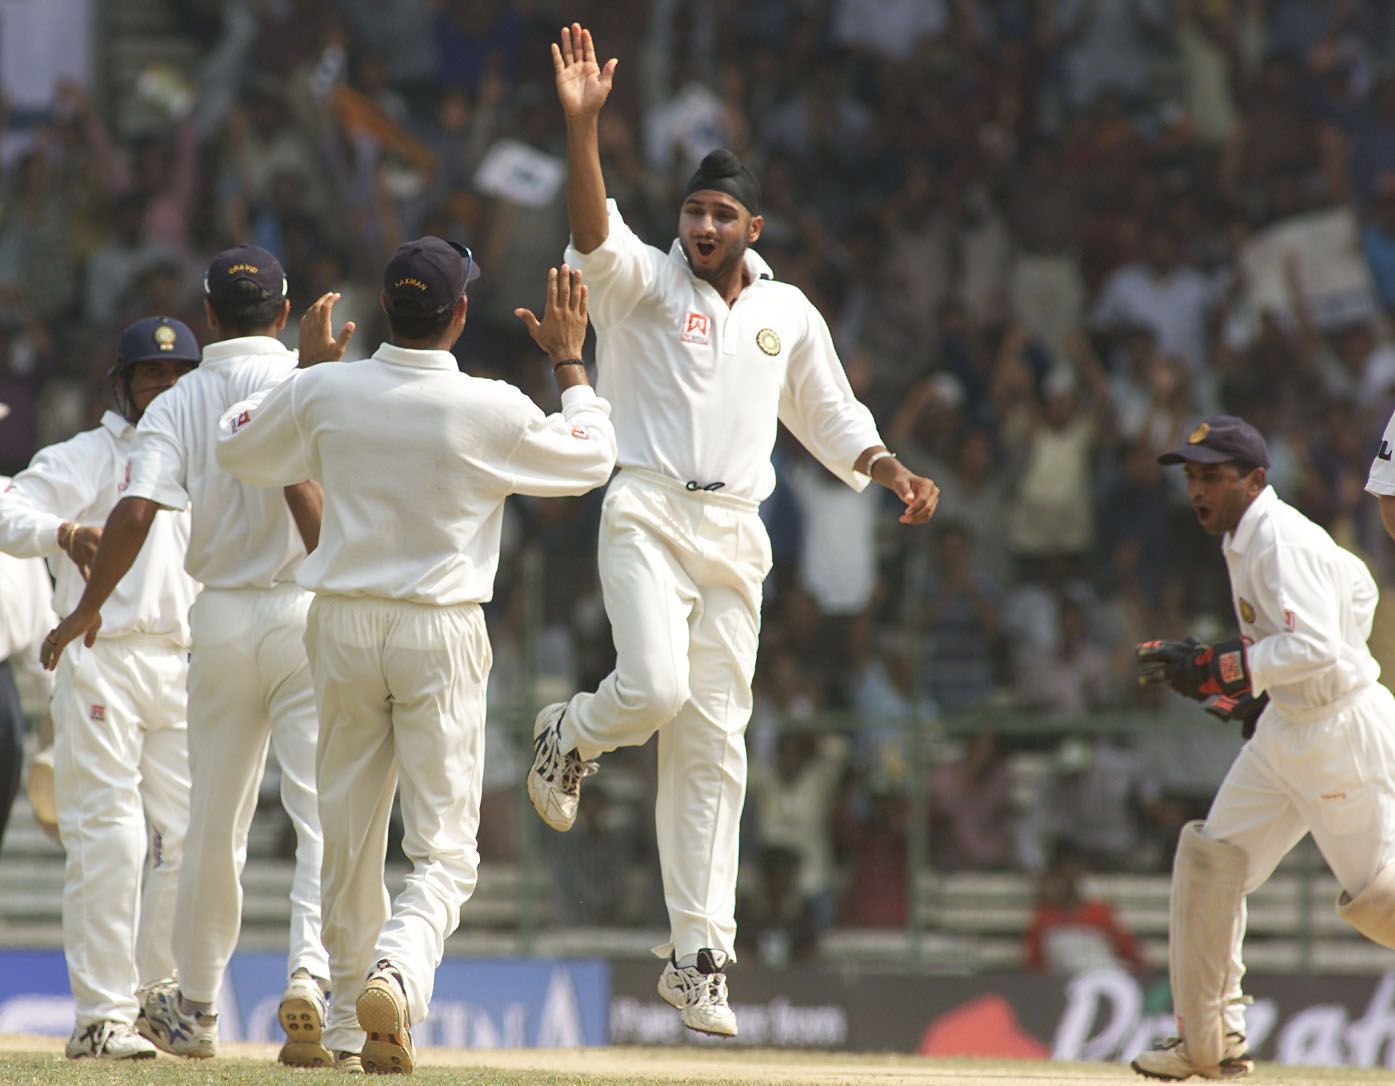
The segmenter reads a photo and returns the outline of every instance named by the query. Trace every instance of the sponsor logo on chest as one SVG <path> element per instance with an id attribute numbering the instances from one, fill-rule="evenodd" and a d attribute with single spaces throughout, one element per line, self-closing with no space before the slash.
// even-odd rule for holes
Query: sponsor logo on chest
<path id="1" fill-rule="evenodd" d="M 682 342 L 703 345 L 711 345 L 711 319 L 708 315 L 689 309 L 684 318 L 680 338 Z"/>

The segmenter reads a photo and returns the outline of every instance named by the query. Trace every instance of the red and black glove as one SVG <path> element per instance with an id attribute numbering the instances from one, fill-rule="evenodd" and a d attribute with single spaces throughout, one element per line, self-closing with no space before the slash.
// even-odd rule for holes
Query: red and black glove
<path id="1" fill-rule="evenodd" d="M 1140 667 L 1139 684 L 1145 686 L 1165 682 L 1176 692 L 1193 700 L 1202 701 L 1217 695 L 1236 696 L 1250 692 L 1251 684 L 1242 641 L 1238 638 L 1211 645 L 1189 638 L 1183 641 L 1155 640 L 1136 645 L 1136 659 Z"/>
<path id="2" fill-rule="evenodd" d="M 1251 738 L 1255 731 L 1258 719 L 1269 702 L 1267 691 L 1256 698 L 1247 691 L 1237 695 L 1218 694 L 1208 697 L 1202 704 L 1205 711 L 1223 721 L 1239 721 L 1242 725 L 1242 736 L 1246 739 Z"/>

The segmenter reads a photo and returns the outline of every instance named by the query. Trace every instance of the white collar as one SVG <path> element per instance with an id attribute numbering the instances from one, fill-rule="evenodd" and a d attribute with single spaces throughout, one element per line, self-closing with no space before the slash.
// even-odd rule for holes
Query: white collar
<path id="1" fill-rule="evenodd" d="M 373 356 L 377 361 L 423 369 L 460 371 L 456 358 L 450 351 L 435 349 L 417 349 L 407 348 L 383 342 Z"/>

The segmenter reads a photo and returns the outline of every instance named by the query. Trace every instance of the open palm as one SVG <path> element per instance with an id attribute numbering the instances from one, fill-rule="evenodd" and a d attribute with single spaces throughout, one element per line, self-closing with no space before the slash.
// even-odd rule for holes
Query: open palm
<path id="1" fill-rule="evenodd" d="M 612 57 L 603 67 L 598 64 L 590 31 L 573 22 L 571 27 L 562 29 L 560 43 L 553 43 L 551 50 L 554 64 L 557 93 L 565 115 L 570 118 L 593 116 L 599 112 L 610 92 L 617 60 Z"/>

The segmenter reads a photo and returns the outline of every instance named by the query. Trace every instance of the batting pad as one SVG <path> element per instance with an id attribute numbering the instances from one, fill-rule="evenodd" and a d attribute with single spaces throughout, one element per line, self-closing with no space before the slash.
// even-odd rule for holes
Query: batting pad
<path id="1" fill-rule="evenodd" d="M 1170 905 L 1169 967 L 1174 1008 L 1190 1062 L 1198 1073 L 1210 1078 L 1209 1072 L 1217 1070 L 1224 1051 L 1225 1025 L 1222 1012 L 1232 950 L 1241 930 L 1242 905 L 1247 856 L 1238 846 L 1203 836 L 1201 820 L 1183 826 L 1174 860 Z"/>
<path id="2" fill-rule="evenodd" d="M 1353 900 L 1344 890 L 1336 901 L 1336 910 L 1340 917 L 1367 938 L 1385 947 L 1395 949 L 1395 864 L 1389 864 L 1380 870 Z"/>

